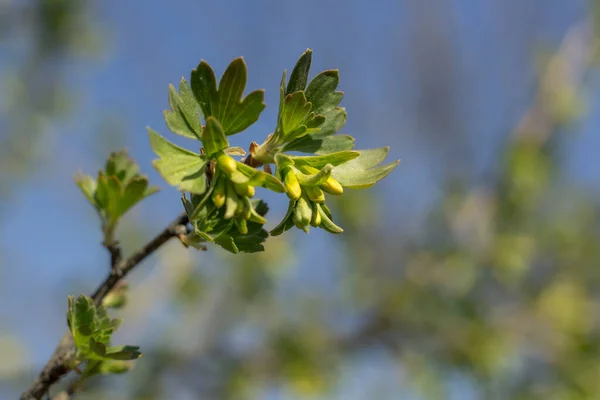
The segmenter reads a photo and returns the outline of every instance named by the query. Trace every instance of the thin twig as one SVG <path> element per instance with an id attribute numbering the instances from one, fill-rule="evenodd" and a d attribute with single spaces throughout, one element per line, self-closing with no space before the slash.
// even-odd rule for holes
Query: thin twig
<path id="1" fill-rule="evenodd" d="M 181 231 L 180 226 L 187 226 L 188 220 L 187 214 L 183 213 L 176 218 L 170 225 L 127 259 L 121 260 L 116 263 L 111 270 L 108 276 L 98 287 L 91 296 L 96 305 L 100 305 L 103 299 L 116 285 L 121 280 L 135 267 L 156 250 L 170 239 L 179 235 Z M 73 358 L 74 351 L 72 337 L 70 333 L 66 333 L 63 337 L 49 360 L 34 383 L 20 397 L 21 400 L 40 400 L 44 394 L 48 392 L 49 387 L 70 371 L 69 362 Z"/>

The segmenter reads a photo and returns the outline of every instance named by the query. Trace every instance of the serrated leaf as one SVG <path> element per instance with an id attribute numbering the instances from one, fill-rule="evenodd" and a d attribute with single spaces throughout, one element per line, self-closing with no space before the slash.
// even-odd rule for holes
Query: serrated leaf
<path id="1" fill-rule="evenodd" d="M 143 353 L 139 352 L 139 346 L 133 346 L 126 345 L 122 346 L 118 346 L 110 347 L 106 348 L 105 354 L 104 358 L 112 360 L 120 360 L 124 361 L 137 359 L 141 357 Z"/>
<path id="2" fill-rule="evenodd" d="M 200 117 L 198 111 L 198 104 L 191 89 L 183 77 L 180 82 L 179 94 L 173 85 L 169 85 L 169 103 L 171 110 L 164 110 L 164 116 L 167 127 L 173 132 L 182 136 L 193 139 L 200 139 L 201 131 Z"/>
<path id="3" fill-rule="evenodd" d="M 309 134 L 306 135 L 291 142 L 285 145 L 282 151 L 288 152 L 293 151 L 315 154 L 325 154 L 347 150 L 352 150 L 354 146 L 354 138 L 348 135 L 338 135 L 319 138 Z"/>
<path id="4" fill-rule="evenodd" d="M 95 341 L 93 337 L 89 339 L 89 347 L 90 351 L 94 353 L 98 357 L 102 358 L 105 356 L 106 352 L 106 346 L 101 342 L 99 342 Z"/>
<path id="5" fill-rule="evenodd" d="M 68 306 L 67 319 L 69 328 L 74 339 L 74 342 L 77 347 L 87 346 L 89 337 L 94 333 L 95 308 L 91 300 L 87 297 L 82 295 L 76 299 L 72 296 L 68 297 L 69 308 Z"/>
<path id="6" fill-rule="evenodd" d="M 232 253 L 247 252 L 256 252 L 264 250 L 263 244 L 268 234 L 263 228 L 264 217 L 260 223 L 255 221 L 252 217 L 247 223 L 248 234 L 240 234 L 233 220 L 224 220 L 225 206 L 213 213 L 201 223 L 194 223 L 195 233 L 207 241 L 215 244 Z M 267 213 L 268 209 L 265 203 L 259 200 L 256 200 L 251 202 L 255 213 L 261 217 Z"/>
<path id="7" fill-rule="evenodd" d="M 290 78 L 285 94 L 290 94 L 299 91 L 304 91 L 306 87 L 308 79 L 312 56 L 312 50 L 307 49 L 301 56 L 298 60 L 290 76 Z"/>
<path id="8" fill-rule="evenodd" d="M 357 158 L 361 154 L 357 151 L 353 151 L 347 150 L 323 155 L 307 156 L 289 156 L 293 161 L 295 165 L 299 167 L 304 166 L 308 166 L 319 169 L 323 168 L 325 165 L 330 164 L 334 166 L 338 166 L 348 162 Z"/>
<path id="9" fill-rule="evenodd" d="M 264 90 L 253 91 L 242 100 L 242 96 L 246 85 L 247 75 L 245 61 L 240 57 L 231 62 L 224 73 L 217 89 L 215 73 L 206 61 L 201 61 L 198 67 L 192 71 L 191 78 L 192 89 L 205 117 L 213 116 L 220 122 L 226 135 L 231 135 L 242 131 L 255 122 L 264 108 Z"/>
<path id="10" fill-rule="evenodd" d="M 149 187 L 147 178 L 141 176 L 130 180 L 122 191 L 117 201 L 116 216 L 123 216 L 130 208 L 146 197 L 158 191 L 160 189 L 156 187 Z"/>
<path id="11" fill-rule="evenodd" d="M 206 117 L 206 124 L 203 130 L 202 136 L 202 140 L 206 154 L 209 157 L 219 152 L 228 148 L 229 144 L 224 132 L 219 122 L 213 117 Z"/>
<path id="12" fill-rule="evenodd" d="M 206 164 L 206 158 L 171 143 L 150 128 L 148 129 L 151 147 L 160 158 L 153 161 L 153 164 L 166 181 L 173 186 L 177 186 L 179 190 L 198 194 L 202 194 L 206 189 L 206 182 L 204 174 L 204 168 Z"/>
<path id="13" fill-rule="evenodd" d="M 325 121 L 318 127 L 318 131 L 310 134 L 314 138 L 322 138 L 333 135 L 341 129 L 345 124 L 347 120 L 347 113 L 345 109 L 341 107 L 335 107 L 321 115 L 325 118 Z"/>
<path id="14" fill-rule="evenodd" d="M 293 132 L 301 127 L 301 126 L 309 116 L 311 110 L 312 104 L 308 102 L 303 92 L 299 91 L 288 95 L 284 98 L 284 103 L 281 118 L 281 127 L 283 131 L 284 137 L 290 136 Z M 304 132 L 306 132 L 306 126 L 304 126 Z"/>
<path id="15" fill-rule="evenodd" d="M 327 70 L 320 73 L 312 79 L 305 91 L 306 97 L 312 104 L 312 111 L 316 114 L 324 114 L 339 105 L 344 93 L 335 91 L 339 82 L 339 75 L 338 70 Z"/>
<path id="16" fill-rule="evenodd" d="M 139 168 L 133 159 L 129 156 L 125 150 L 111 153 L 105 165 L 105 172 L 107 176 L 115 176 L 119 182 L 125 183 L 139 174 Z"/>
<path id="17" fill-rule="evenodd" d="M 359 151 L 360 156 L 354 160 L 347 162 L 333 169 L 332 176 L 344 187 L 359 189 L 371 187 L 377 182 L 387 176 L 398 165 L 399 160 L 393 163 L 377 167 L 387 156 L 389 149 L 387 146 L 382 148 L 363 150 Z"/>

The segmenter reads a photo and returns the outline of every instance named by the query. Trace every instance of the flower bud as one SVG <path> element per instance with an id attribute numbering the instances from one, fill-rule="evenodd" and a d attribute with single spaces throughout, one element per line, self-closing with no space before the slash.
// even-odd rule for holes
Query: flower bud
<path id="1" fill-rule="evenodd" d="M 237 170 L 237 165 L 235 160 L 231 157 L 230 156 L 223 153 L 217 157 L 217 165 L 221 171 L 222 171 L 229 175 L 235 171 Z"/>
<path id="2" fill-rule="evenodd" d="M 312 203 L 312 214 L 311 223 L 310 221 L 311 226 L 316 227 L 320 226 L 321 224 L 322 219 L 318 209 L 318 205 L 316 203 Z"/>
<path id="3" fill-rule="evenodd" d="M 284 184 L 286 188 L 288 197 L 293 200 L 298 199 L 301 195 L 301 188 L 299 183 L 294 173 L 291 169 L 288 169 L 284 177 Z"/>
<path id="4" fill-rule="evenodd" d="M 225 205 L 226 203 L 226 208 L 224 216 L 225 219 L 231 219 L 236 215 L 238 206 L 238 197 L 233 188 L 231 182 L 226 188 L 226 194 L 227 192 L 226 200 Z"/>
<path id="5" fill-rule="evenodd" d="M 225 191 L 225 180 L 221 179 L 218 179 L 211 195 L 212 200 L 214 204 L 217 208 L 222 208 L 225 203 L 226 198 Z"/>
<path id="6" fill-rule="evenodd" d="M 248 183 L 233 183 L 234 188 L 237 194 L 240 196 L 245 197 L 243 196 L 248 196 L 249 191 L 249 187 Z"/>
<path id="7" fill-rule="evenodd" d="M 312 201 L 318 203 L 324 203 L 325 199 L 324 192 L 319 188 L 315 186 L 307 186 L 303 187 L 305 188 L 308 198 Z"/>
<path id="8" fill-rule="evenodd" d="M 343 192 L 343 188 L 339 182 L 335 179 L 333 177 L 329 177 L 326 182 L 321 185 L 320 186 L 322 190 L 329 194 L 336 195 L 341 195 Z"/>
<path id="9" fill-rule="evenodd" d="M 312 210 L 309 204 L 304 197 L 300 197 L 297 201 L 295 207 L 293 211 L 292 219 L 294 223 L 298 228 L 308 232 L 308 227 L 311 221 L 312 217 Z"/>

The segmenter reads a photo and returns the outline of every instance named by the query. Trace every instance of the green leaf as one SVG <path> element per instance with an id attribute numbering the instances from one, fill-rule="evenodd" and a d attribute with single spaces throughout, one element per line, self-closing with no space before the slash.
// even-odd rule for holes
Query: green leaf
<path id="1" fill-rule="evenodd" d="M 76 347 L 87 346 L 89 341 L 89 337 L 93 334 L 95 322 L 95 308 L 91 299 L 86 296 L 81 295 L 75 300 L 74 296 L 68 296 L 68 306 L 67 319 L 69 327 L 75 343 Z"/>
<path id="2" fill-rule="evenodd" d="M 292 228 L 294 225 L 292 218 L 292 215 L 296 204 L 296 200 L 290 200 L 286 213 L 284 217 L 280 223 L 274 228 L 269 232 L 273 236 L 277 236 Z"/>
<path id="3" fill-rule="evenodd" d="M 295 156 L 287 155 L 293 160 L 295 165 L 299 167 L 304 166 L 308 166 L 319 169 L 323 168 L 325 165 L 329 164 L 336 166 L 346 163 L 359 157 L 360 153 L 357 151 L 353 151 L 347 150 L 323 155 L 313 156 Z"/>
<path id="4" fill-rule="evenodd" d="M 283 131 L 284 137 L 290 136 L 294 131 L 299 129 L 308 117 L 312 106 L 307 100 L 304 93 L 300 91 L 290 94 L 285 97 L 281 118 L 281 127 Z M 306 132 L 306 126 L 304 126 L 304 132 Z"/>
<path id="5" fill-rule="evenodd" d="M 92 352 L 101 359 L 105 357 L 106 351 L 106 346 L 101 342 L 96 342 L 92 336 L 89 341 L 89 348 L 91 352 Z"/>
<path id="6" fill-rule="evenodd" d="M 153 161 L 153 164 L 158 171 L 169 184 L 177 186 L 179 190 L 198 194 L 202 194 L 206 189 L 206 184 L 204 170 L 206 163 L 206 158 L 171 143 L 162 137 L 152 129 L 148 128 L 151 147 L 160 158 Z"/>
<path id="7" fill-rule="evenodd" d="M 121 182 L 126 182 L 138 175 L 139 175 L 139 168 L 133 159 L 129 157 L 129 156 L 125 150 L 111 153 L 105 165 L 105 172 L 107 176 L 114 176 Z"/>
<path id="8" fill-rule="evenodd" d="M 112 360 L 122 360 L 122 361 L 138 359 L 142 356 L 142 353 L 138 351 L 141 349 L 137 346 L 133 346 L 126 345 L 122 346 L 118 346 L 110 347 L 106 348 L 105 353 L 105 358 Z"/>
<path id="9" fill-rule="evenodd" d="M 218 121 L 213 117 L 206 117 L 206 125 L 203 131 L 202 136 L 202 140 L 206 154 L 209 157 L 220 151 L 227 149 L 229 145 L 228 141 L 222 128 Z"/>
<path id="10" fill-rule="evenodd" d="M 298 60 L 290 76 L 290 78 L 285 94 L 290 94 L 299 91 L 304 91 L 306 87 L 308 79 L 309 72 L 311 64 L 312 54 L 312 49 L 307 49 L 301 56 Z"/>
<path id="11" fill-rule="evenodd" d="M 309 84 L 305 92 L 307 98 L 312 104 L 312 111 L 316 114 L 324 114 L 339 105 L 344 93 L 335 91 L 339 82 L 339 75 L 338 70 L 326 70 L 317 75 Z"/>
<path id="12" fill-rule="evenodd" d="M 206 61 L 201 61 L 198 67 L 192 71 L 191 78 L 192 89 L 205 117 L 213 116 L 220 122 L 226 135 L 231 135 L 242 131 L 258 120 L 260 114 L 265 106 L 263 102 L 264 96 L 264 90 L 259 90 L 252 92 L 242 99 L 243 93 L 246 85 L 247 75 L 245 61 L 240 57 L 231 62 L 224 73 L 217 89 L 215 73 Z"/>
<path id="13" fill-rule="evenodd" d="M 354 146 L 354 138 L 348 135 L 339 135 L 324 137 L 315 137 L 311 134 L 308 134 L 289 143 L 284 146 L 282 151 L 288 152 L 291 151 L 295 151 L 314 154 L 326 154 L 346 150 L 352 150 Z"/>
<path id="14" fill-rule="evenodd" d="M 267 214 L 268 208 L 264 202 L 258 200 L 251 201 L 253 210 L 252 214 L 255 213 L 262 218 L 251 217 L 247 222 L 248 234 L 240 234 L 233 220 L 224 220 L 225 207 L 208 212 L 208 217 L 203 221 L 199 221 L 193 224 L 196 234 L 209 242 L 216 244 L 226 250 L 233 253 L 245 252 L 248 253 L 261 251 L 265 250 L 263 244 L 268 234 L 263 228 L 264 222 L 266 222 L 263 217 Z"/>
<path id="15" fill-rule="evenodd" d="M 321 115 L 326 119 L 319 127 L 318 131 L 310 134 L 314 138 L 322 138 L 333 135 L 341 129 L 345 124 L 347 120 L 347 114 L 345 109 L 341 107 L 335 107 Z"/>
<path id="16" fill-rule="evenodd" d="M 97 183 L 91 176 L 83 175 L 80 171 L 75 177 L 75 181 L 78 186 L 90 203 L 98 210 L 99 206 L 95 199 L 95 195 L 97 188 Z"/>
<path id="17" fill-rule="evenodd" d="M 186 81 L 182 78 L 180 83 L 179 94 L 173 85 L 169 85 L 169 103 L 171 110 L 164 110 L 164 116 L 167 127 L 173 132 L 182 136 L 193 139 L 200 139 L 201 131 L 200 117 L 198 111 L 198 104 L 191 89 Z"/>
<path id="18" fill-rule="evenodd" d="M 377 167 L 386 157 L 389 151 L 389 147 L 364 150 L 359 151 L 360 156 L 354 160 L 348 162 L 333 169 L 332 175 L 342 186 L 350 188 L 361 189 L 370 187 L 380 180 L 386 177 L 398 165 L 399 160 L 390 164 Z"/>
<path id="19" fill-rule="evenodd" d="M 120 217 L 126 213 L 133 206 L 146 197 L 158 191 L 158 187 L 149 187 L 148 178 L 140 176 L 131 180 L 121 192 L 117 201 L 116 215 Z"/>

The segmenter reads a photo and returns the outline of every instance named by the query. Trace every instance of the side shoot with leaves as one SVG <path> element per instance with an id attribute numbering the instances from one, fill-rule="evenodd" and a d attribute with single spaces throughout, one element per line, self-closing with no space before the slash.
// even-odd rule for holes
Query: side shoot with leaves
<path id="1" fill-rule="evenodd" d="M 170 238 L 178 237 L 185 246 L 206 249 L 206 244 L 214 244 L 232 253 L 262 251 L 269 235 L 279 235 L 295 226 L 308 234 L 312 226 L 335 234 L 342 233 L 326 203 L 328 196 L 342 196 L 346 189 L 362 189 L 370 187 L 391 173 L 399 161 L 381 165 L 388 153 L 388 148 L 354 150 L 354 137 L 338 133 L 346 123 L 346 110 L 339 106 L 344 93 L 337 91 L 339 80 L 338 70 L 326 70 L 309 79 L 312 51 L 307 49 L 297 62 L 289 77 L 284 70 L 279 88 L 280 98 L 278 114 L 274 130 L 262 143 L 252 142 L 247 153 L 241 148 L 230 146 L 228 137 L 243 131 L 256 122 L 265 107 L 263 89 L 244 95 L 247 77 L 246 65 L 242 57 L 232 60 L 219 81 L 209 64 L 203 61 L 191 73 L 189 83 L 183 77 L 177 89 L 170 84 L 168 97 L 170 109 L 164 112 L 166 125 L 173 133 L 195 141 L 190 150 L 174 144 L 148 127 L 150 144 L 157 157 L 153 164 L 165 181 L 180 190 L 184 212 L 166 229 L 128 259 L 123 260 L 115 233 L 119 219 L 138 202 L 157 191 L 124 151 L 113 153 L 96 179 L 79 174 L 76 183 L 100 216 L 105 244 L 111 255 L 111 273 L 92 296 L 69 297 L 67 317 L 69 331 L 33 386 L 22 395 L 22 399 L 40 399 L 65 373 L 75 370 L 79 375 L 77 384 L 92 375 L 125 372 L 141 354 L 136 346 L 111 346 L 111 338 L 121 321 L 109 318 L 107 308 L 124 306 L 126 299 L 126 286 L 122 280 L 128 272 Z M 267 204 L 256 197 L 257 187 L 287 195 L 288 209 L 282 220 L 269 232 L 265 229 Z"/>

